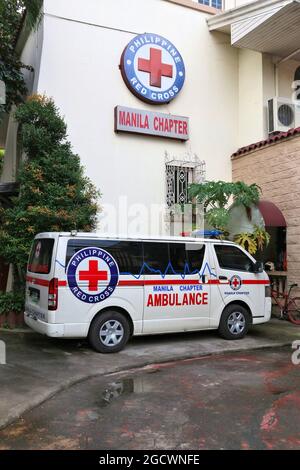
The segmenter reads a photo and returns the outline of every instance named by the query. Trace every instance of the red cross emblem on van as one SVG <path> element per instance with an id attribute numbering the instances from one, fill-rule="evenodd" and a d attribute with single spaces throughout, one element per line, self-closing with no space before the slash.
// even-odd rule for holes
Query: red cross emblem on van
<path id="1" fill-rule="evenodd" d="M 242 284 L 242 280 L 239 276 L 235 275 L 231 277 L 230 282 L 230 287 L 235 291 L 239 290 L 240 289 Z"/>
<path id="2" fill-rule="evenodd" d="M 90 269 L 86 270 L 79 271 L 79 280 L 82 281 L 88 281 L 88 291 L 98 291 L 98 285 L 100 281 L 107 281 L 108 279 L 108 272 L 105 270 L 99 270 L 98 267 L 98 260 L 89 260 L 89 268 Z"/>
<path id="3" fill-rule="evenodd" d="M 67 267 L 67 275 L 68 285 L 73 295 L 80 301 L 88 303 L 98 303 L 107 299 L 114 291 L 118 283 L 119 275 L 119 271 L 118 266 L 112 255 L 104 249 L 92 246 L 77 251 L 70 260 Z"/>

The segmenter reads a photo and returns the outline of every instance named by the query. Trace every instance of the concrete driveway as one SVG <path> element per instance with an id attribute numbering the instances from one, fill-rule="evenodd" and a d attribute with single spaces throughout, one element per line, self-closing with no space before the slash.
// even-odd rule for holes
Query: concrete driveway
<path id="1" fill-rule="evenodd" d="M 50 339 L 29 331 L 15 332 L 0 330 L 0 339 L 5 341 L 7 354 L 6 365 L 0 365 L 0 388 L 1 392 L 0 409 L 0 428 L 12 422 L 26 411 L 40 404 L 58 392 L 67 388 L 76 383 L 95 376 L 106 376 L 121 371 L 127 371 L 155 363 L 160 363 L 215 354 L 291 345 L 293 341 L 300 338 L 300 328 L 287 322 L 274 319 L 267 324 L 253 327 L 245 339 L 238 341 L 227 341 L 219 338 L 215 331 L 142 337 L 133 338 L 124 351 L 117 354 L 104 355 L 93 352 L 85 341 Z"/>
<path id="2" fill-rule="evenodd" d="M 0 432 L 0 450 L 158 450 L 219 449 L 231 450 L 238 449 L 298 450 L 300 443 L 300 366 L 292 364 L 290 347 L 230 353 L 176 361 L 171 363 L 148 366 L 128 372 L 120 372 L 108 377 L 100 376 L 85 380 L 57 394 L 46 402 L 30 411 Z"/>

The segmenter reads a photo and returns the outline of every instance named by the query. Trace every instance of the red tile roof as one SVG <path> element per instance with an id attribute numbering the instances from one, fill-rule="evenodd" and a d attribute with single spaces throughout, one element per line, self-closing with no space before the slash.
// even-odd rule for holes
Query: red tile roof
<path id="1" fill-rule="evenodd" d="M 296 135 L 300 135 L 300 127 L 290 129 L 286 132 L 280 132 L 271 136 L 264 140 L 239 148 L 236 152 L 232 154 L 232 157 L 234 157 L 245 154 L 253 150 L 270 145 L 274 143 Z"/>

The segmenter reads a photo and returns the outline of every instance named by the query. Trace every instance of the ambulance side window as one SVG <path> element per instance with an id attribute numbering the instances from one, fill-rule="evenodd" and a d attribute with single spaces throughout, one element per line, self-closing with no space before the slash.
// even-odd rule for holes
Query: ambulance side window
<path id="1" fill-rule="evenodd" d="M 143 262 L 143 255 L 142 246 L 141 242 L 129 241 L 114 241 L 108 240 L 100 242 L 98 246 L 104 249 L 111 254 L 116 261 L 118 265 L 120 274 L 132 274 L 136 275 L 140 274 L 142 268 Z"/>
<path id="2" fill-rule="evenodd" d="M 29 260 L 28 267 L 28 271 L 39 274 L 49 274 L 51 267 L 51 263 L 54 244 L 54 239 L 36 239 L 33 244 L 30 255 Z"/>
<path id="3" fill-rule="evenodd" d="M 226 245 L 214 245 L 215 250 L 220 268 L 238 271 L 242 271 L 251 272 L 253 271 L 253 263 L 251 259 L 242 251 L 238 248 L 234 246 Z"/>
<path id="4" fill-rule="evenodd" d="M 146 275 L 150 275 L 165 274 L 169 263 L 169 250 L 168 243 L 154 242 L 143 242 L 144 250 L 144 258 L 145 268 L 144 272 Z"/>
<path id="5" fill-rule="evenodd" d="M 188 263 L 186 250 L 185 249 L 185 244 L 183 243 L 171 243 L 169 244 L 170 256 L 170 262 L 172 267 L 175 272 L 180 274 L 184 273 L 184 270 Z M 172 274 L 171 270 L 169 274 Z"/>
<path id="6" fill-rule="evenodd" d="M 73 255 L 83 248 L 94 247 L 101 248 L 107 251 L 116 261 L 118 265 L 120 273 L 139 274 L 142 268 L 143 262 L 143 258 L 142 243 L 133 241 L 111 240 L 75 239 L 69 241 L 67 246 L 66 267 Z"/>
<path id="7" fill-rule="evenodd" d="M 190 273 L 202 271 L 201 270 L 203 263 L 205 252 L 205 244 L 190 243 L 186 245 L 186 249 L 189 266 L 190 272 L 192 272 Z"/>

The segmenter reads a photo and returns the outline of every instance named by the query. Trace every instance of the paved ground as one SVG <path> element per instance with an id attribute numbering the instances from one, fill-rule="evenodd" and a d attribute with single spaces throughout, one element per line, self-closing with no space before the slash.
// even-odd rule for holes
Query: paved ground
<path id="1" fill-rule="evenodd" d="M 174 362 L 169 364 L 148 366 L 131 373 L 120 373 L 105 379 L 101 377 L 90 379 L 61 392 L 41 406 L 24 415 L 20 420 L 0 432 L 0 449 L 199 449 L 300 449 L 300 367 L 292 364 L 290 347 L 205 357 Z"/>
<path id="2" fill-rule="evenodd" d="M 246 351 L 257 348 L 271 347 L 290 345 L 293 340 L 300 339 L 300 329 L 287 322 L 273 320 L 267 324 L 253 327 L 246 338 L 240 341 L 227 341 L 219 338 L 215 331 L 135 338 L 131 341 L 125 350 L 117 354 L 109 355 L 98 354 L 92 351 L 85 342 L 52 339 L 33 333 L 13 333 L 0 331 L 0 338 L 6 342 L 7 350 L 7 365 L 0 365 L 0 388 L 1 392 L 0 409 L 0 427 L 7 425 L 26 411 L 38 405 L 59 391 L 65 389 L 71 385 L 88 377 L 99 376 L 152 364 L 187 358 L 205 356 L 213 354 L 242 350 Z"/>

